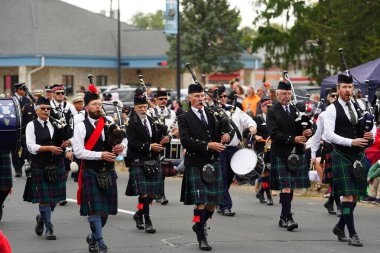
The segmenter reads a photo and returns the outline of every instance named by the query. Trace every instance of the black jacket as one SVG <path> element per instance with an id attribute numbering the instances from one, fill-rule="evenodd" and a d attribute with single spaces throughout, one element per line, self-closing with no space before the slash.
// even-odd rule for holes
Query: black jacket
<path id="1" fill-rule="evenodd" d="M 185 161 L 185 166 L 194 167 L 202 166 L 206 164 L 211 162 L 215 162 L 219 157 L 219 153 L 207 149 L 208 142 L 220 142 L 222 134 L 222 125 L 217 123 L 215 118 L 211 112 L 207 108 L 205 111 L 207 116 L 208 126 L 207 128 L 203 126 L 200 120 L 190 107 L 187 112 L 185 112 L 180 116 L 178 121 L 179 131 L 181 143 L 186 150 Z M 233 128 L 228 131 L 229 132 L 231 140 L 234 135 Z"/>
<path id="2" fill-rule="evenodd" d="M 291 105 L 289 106 L 290 110 L 290 116 L 287 114 L 280 103 L 277 103 L 268 110 L 267 117 L 267 124 L 268 132 L 270 136 L 272 141 L 271 150 L 271 156 L 275 156 L 288 157 L 295 146 L 296 146 L 296 153 L 300 154 L 304 153 L 304 144 L 295 144 L 294 140 L 296 136 L 302 135 L 302 132 L 296 132 L 296 125 L 295 121 L 296 117 L 296 109 Z"/>

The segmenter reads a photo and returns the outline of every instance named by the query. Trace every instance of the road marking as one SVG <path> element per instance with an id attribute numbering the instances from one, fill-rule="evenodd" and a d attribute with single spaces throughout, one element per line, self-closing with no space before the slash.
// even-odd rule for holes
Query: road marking
<path id="1" fill-rule="evenodd" d="M 175 245 L 167 241 L 170 240 L 180 238 L 183 236 L 177 236 L 175 237 L 168 238 L 166 239 L 162 239 L 161 241 L 166 244 L 173 247 L 177 245 Z"/>
<path id="2" fill-rule="evenodd" d="M 135 213 L 135 212 L 127 210 L 121 209 L 117 209 L 119 210 L 117 211 L 122 213 L 134 215 Z M 77 203 L 77 201 L 78 200 L 74 199 L 67 198 L 66 200 L 69 202 L 73 203 Z"/>

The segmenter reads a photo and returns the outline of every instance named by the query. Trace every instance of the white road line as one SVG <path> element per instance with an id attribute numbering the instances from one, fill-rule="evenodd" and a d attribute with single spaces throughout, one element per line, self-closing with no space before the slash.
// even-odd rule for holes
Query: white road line
<path id="1" fill-rule="evenodd" d="M 173 247 L 177 245 L 175 245 L 167 241 L 170 240 L 180 238 L 183 236 L 177 236 L 175 237 L 168 238 L 166 239 L 162 239 L 161 241 L 166 244 Z"/>
<path id="2" fill-rule="evenodd" d="M 122 213 L 134 215 L 135 213 L 135 212 L 127 210 L 121 209 L 117 209 L 119 210 L 117 211 Z M 77 203 L 77 201 L 78 200 L 74 199 L 67 198 L 66 200 L 69 202 L 73 203 Z"/>

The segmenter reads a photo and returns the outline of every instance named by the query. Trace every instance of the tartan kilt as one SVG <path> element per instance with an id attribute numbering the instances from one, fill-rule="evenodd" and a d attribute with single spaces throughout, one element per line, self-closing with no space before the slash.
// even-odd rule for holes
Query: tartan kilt
<path id="1" fill-rule="evenodd" d="M 66 200 L 66 171 L 64 166 L 57 166 L 57 181 L 53 183 L 49 183 L 45 181 L 44 176 L 44 168 L 38 167 L 31 167 L 31 179 L 30 183 L 31 191 L 31 199 L 25 200 L 33 203 L 57 203 L 62 200 Z"/>
<path id="2" fill-rule="evenodd" d="M 333 194 L 336 196 L 342 196 L 357 195 L 364 196 L 366 195 L 367 183 L 366 173 L 358 183 L 354 181 L 351 175 L 351 169 L 352 163 L 346 158 L 341 154 L 334 150 L 332 153 L 332 162 L 333 166 L 332 167 L 334 187 L 333 188 Z M 362 153 L 360 161 L 365 165 L 365 157 Z"/>
<path id="3" fill-rule="evenodd" d="M 325 153 L 324 168 L 322 182 L 322 183 L 327 184 L 333 183 L 332 182 L 333 178 L 332 165 L 332 155 L 331 153 L 327 153 L 326 155 Z"/>
<path id="4" fill-rule="evenodd" d="M 13 185 L 12 177 L 11 162 L 10 153 L 0 153 L 0 189 L 2 189 L 11 188 Z"/>
<path id="5" fill-rule="evenodd" d="M 180 201 L 186 205 L 203 204 L 220 205 L 223 201 L 224 192 L 223 183 L 223 179 L 219 161 L 213 164 L 215 170 L 215 181 L 211 184 L 207 184 L 202 180 L 201 169 L 200 167 L 186 167 L 184 173 L 182 182 L 181 195 Z"/>
<path id="6" fill-rule="evenodd" d="M 305 166 L 305 160 L 303 155 L 300 155 L 300 167 L 296 173 L 291 172 L 290 173 L 286 167 L 287 161 L 287 157 L 273 156 L 271 158 L 271 169 L 270 173 L 271 183 L 271 189 L 276 190 L 280 190 L 286 188 L 296 189 L 299 188 L 310 188 L 310 182 L 308 174 L 309 170 L 307 166 Z"/>
<path id="7" fill-rule="evenodd" d="M 144 169 L 142 164 L 132 162 L 130 169 L 130 173 L 128 183 L 126 190 L 125 195 L 130 196 L 136 196 L 144 194 L 164 195 L 164 184 L 162 175 L 161 164 L 158 165 L 158 170 L 155 175 L 150 178 L 145 176 Z"/>
<path id="8" fill-rule="evenodd" d="M 83 169 L 82 174 L 83 189 L 82 192 L 82 202 L 80 206 L 80 216 L 88 216 L 97 213 L 103 213 L 113 215 L 117 214 L 118 205 L 117 182 L 116 183 L 117 175 L 115 171 L 111 171 L 112 181 L 112 187 L 107 190 L 103 190 L 98 187 L 97 178 L 97 173 L 91 170 L 87 169 Z"/>

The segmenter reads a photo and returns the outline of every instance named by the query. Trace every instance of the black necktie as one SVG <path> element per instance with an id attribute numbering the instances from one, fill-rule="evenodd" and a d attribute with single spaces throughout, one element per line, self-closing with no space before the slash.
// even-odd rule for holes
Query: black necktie
<path id="1" fill-rule="evenodd" d="M 148 127 L 147 124 L 147 119 L 145 119 L 143 120 L 144 124 L 144 126 L 146 133 L 147 131 L 148 136 L 150 136 L 150 132 Z"/>
<path id="2" fill-rule="evenodd" d="M 355 114 L 352 109 L 350 102 L 347 102 L 346 104 L 348 107 L 350 118 L 350 120 L 353 126 L 354 125 L 356 124 L 356 118 Z"/>
<path id="3" fill-rule="evenodd" d="M 204 116 L 203 111 L 204 110 L 200 109 L 198 111 L 200 114 L 201 118 L 201 122 L 206 128 L 208 126 L 207 122 Z"/>
<path id="4" fill-rule="evenodd" d="M 47 121 L 44 121 L 43 126 L 43 132 L 45 132 L 45 135 L 49 136 L 50 137 L 51 137 L 50 132 L 47 125 Z"/>
<path id="5" fill-rule="evenodd" d="M 44 121 L 44 129 L 48 128 L 47 127 L 47 121 Z"/>
<path id="6" fill-rule="evenodd" d="M 290 112 L 289 107 L 287 104 L 285 108 L 286 108 L 286 112 L 290 117 Z"/>
<path id="7" fill-rule="evenodd" d="M 95 126 L 96 127 L 98 123 L 98 120 L 95 120 L 94 124 Z"/>

